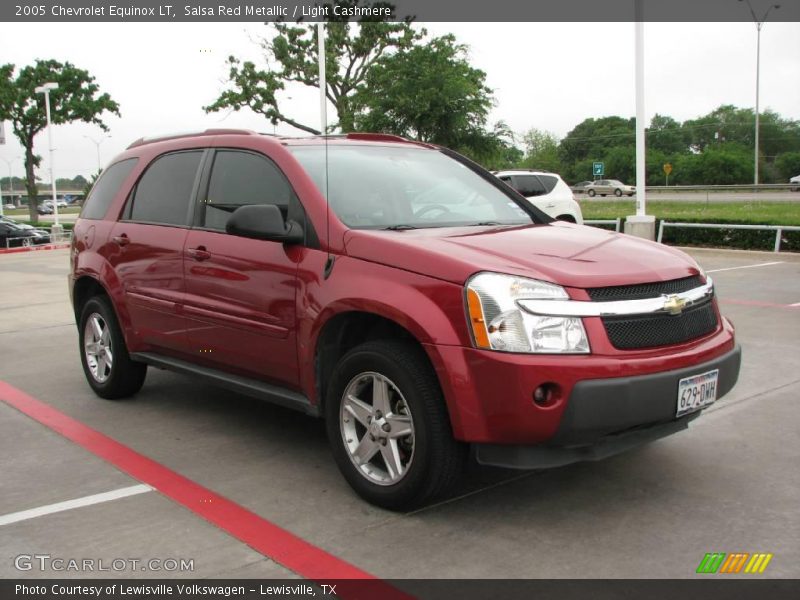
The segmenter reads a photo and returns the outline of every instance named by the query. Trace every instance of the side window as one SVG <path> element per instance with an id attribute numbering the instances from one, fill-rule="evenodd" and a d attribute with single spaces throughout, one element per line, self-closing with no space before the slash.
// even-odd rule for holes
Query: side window
<path id="1" fill-rule="evenodd" d="M 203 152 L 199 150 L 178 152 L 161 156 L 153 161 L 139 181 L 133 194 L 132 205 L 128 211 L 130 220 L 150 223 L 183 226 L 187 225 L 187 218 L 196 176 Z"/>
<path id="2" fill-rule="evenodd" d="M 545 175 L 541 175 L 537 178 L 539 178 L 544 186 L 547 193 L 551 192 L 557 184 L 557 178 L 553 176 Z"/>
<path id="3" fill-rule="evenodd" d="M 138 161 L 138 158 L 131 158 L 116 163 L 107 168 L 93 186 L 82 208 L 80 217 L 86 219 L 102 219 L 105 215 L 111 202 L 118 192 L 123 182 L 130 173 Z"/>
<path id="4" fill-rule="evenodd" d="M 514 176 L 515 183 L 515 187 L 522 195 L 527 197 L 532 196 L 538 196 L 546 193 L 544 186 L 535 175 Z"/>
<path id="5" fill-rule="evenodd" d="M 216 152 L 210 176 L 207 193 L 201 209 L 200 226 L 205 228 L 224 231 L 226 222 L 233 211 L 242 205 L 271 204 L 279 206 L 285 218 L 289 216 L 290 204 L 294 204 L 292 190 L 281 171 L 267 158 L 254 153 L 231 150 L 221 150 Z"/>

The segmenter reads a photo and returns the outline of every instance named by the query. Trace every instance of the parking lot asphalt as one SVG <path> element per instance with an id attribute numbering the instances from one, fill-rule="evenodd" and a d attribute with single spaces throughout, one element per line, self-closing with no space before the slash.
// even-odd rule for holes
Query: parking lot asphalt
<path id="1" fill-rule="evenodd" d="M 77 334 L 66 291 L 68 250 L 57 250 L 0 256 L 0 380 L 316 546 L 322 551 L 381 578 L 689 578 L 707 552 L 769 552 L 775 555 L 762 577 L 800 577 L 800 308 L 800 264 L 800 255 L 708 250 L 690 250 L 715 280 L 723 313 L 733 320 L 744 355 L 738 387 L 710 408 L 684 432 L 608 460 L 543 471 L 520 472 L 471 466 L 463 484 L 452 499 L 406 515 L 382 511 L 358 499 L 340 476 L 328 450 L 322 422 L 153 368 L 142 391 L 130 400 L 111 402 L 95 398 L 84 379 L 77 350 Z M 296 577 L 295 573 L 155 489 L 2 525 L 4 517 L 25 511 L 139 485 L 139 481 L 3 402 L 0 396 L 0 577 Z M 191 559 L 192 571 L 142 571 L 139 567 L 100 572 L 42 570 L 37 563 L 22 572 L 14 563 L 21 554 L 110 562 L 114 559 Z"/>

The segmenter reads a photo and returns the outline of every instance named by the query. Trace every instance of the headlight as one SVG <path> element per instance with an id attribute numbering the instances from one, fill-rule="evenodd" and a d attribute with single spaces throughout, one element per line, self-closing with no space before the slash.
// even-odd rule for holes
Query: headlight
<path id="1" fill-rule="evenodd" d="M 559 317 L 531 314 L 520 308 L 517 301 L 529 299 L 543 299 L 562 300 L 570 298 L 562 286 L 530 279 L 494 273 L 479 273 L 471 278 L 466 284 L 467 310 L 474 341 L 478 348 L 521 353 L 586 353 L 590 351 L 587 337 L 581 319 L 576 317 Z"/>

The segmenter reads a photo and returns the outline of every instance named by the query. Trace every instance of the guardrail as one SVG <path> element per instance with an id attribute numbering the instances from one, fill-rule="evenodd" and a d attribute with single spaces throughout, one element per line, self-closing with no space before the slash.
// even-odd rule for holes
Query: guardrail
<path id="1" fill-rule="evenodd" d="M 620 233 L 621 229 L 621 218 L 614 219 L 598 219 L 584 220 L 584 224 L 591 225 L 615 225 L 615 231 Z"/>
<path id="2" fill-rule="evenodd" d="M 794 184 L 787 183 L 783 184 L 740 184 L 718 185 L 693 185 L 645 186 L 646 192 L 660 193 L 679 192 L 696 192 L 700 193 L 704 192 L 708 193 L 719 192 L 760 192 L 783 191 L 800 191 L 800 184 Z M 572 188 L 574 193 L 585 193 L 585 189 L 581 188 L 576 189 Z"/>
<path id="3" fill-rule="evenodd" d="M 662 242 L 664 227 L 704 228 L 711 229 L 734 229 L 775 231 L 776 235 L 774 247 L 774 252 L 780 252 L 781 239 L 783 231 L 800 231 L 800 226 L 757 225 L 718 224 L 696 223 L 666 222 L 662 220 L 660 223 L 657 238 L 658 243 Z"/>

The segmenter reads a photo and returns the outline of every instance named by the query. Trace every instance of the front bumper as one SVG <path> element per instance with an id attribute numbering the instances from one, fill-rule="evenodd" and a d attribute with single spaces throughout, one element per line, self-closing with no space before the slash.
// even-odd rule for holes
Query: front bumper
<path id="1" fill-rule="evenodd" d="M 699 416 L 701 411 L 675 419 L 678 382 L 682 378 L 719 368 L 718 399 L 731 390 L 737 381 L 741 363 L 741 349 L 737 345 L 733 350 L 711 361 L 674 370 L 638 376 L 579 381 L 574 387 L 555 434 L 546 444 L 536 446 L 492 444 L 474 444 L 476 459 L 482 464 L 515 468 L 543 468 L 560 466 L 578 461 L 602 459 L 687 428 L 690 421 Z"/>

